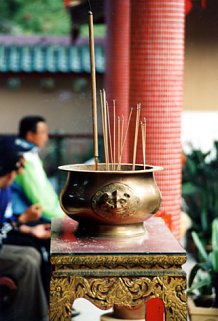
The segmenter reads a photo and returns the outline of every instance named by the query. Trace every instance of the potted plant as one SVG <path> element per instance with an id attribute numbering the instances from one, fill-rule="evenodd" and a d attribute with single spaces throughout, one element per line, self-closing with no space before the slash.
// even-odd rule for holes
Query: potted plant
<path id="1" fill-rule="evenodd" d="M 197 249 L 199 252 L 199 257 L 202 259 L 194 265 L 191 271 L 189 276 L 188 301 L 188 305 L 190 317 L 191 321 L 204 321 L 208 320 L 212 321 L 218 320 L 218 217 L 212 221 L 211 247 L 211 251 L 208 253 L 203 242 L 195 231 L 192 232 L 192 236 Z"/>
<path id="2" fill-rule="evenodd" d="M 183 209 L 188 215 L 191 221 L 190 233 L 187 233 L 187 240 L 186 248 L 188 252 L 192 252 L 189 247 L 190 242 L 190 238 L 188 238 L 192 231 L 196 231 L 204 244 L 207 245 L 210 243 L 211 233 L 211 226 L 212 222 L 218 215 L 218 140 L 214 144 L 214 149 L 206 153 L 203 152 L 197 149 L 193 149 L 191 153 L 186 156 L 186 161 L 183 165 L 182 186 L 182 193 L 184 202 Z"/>

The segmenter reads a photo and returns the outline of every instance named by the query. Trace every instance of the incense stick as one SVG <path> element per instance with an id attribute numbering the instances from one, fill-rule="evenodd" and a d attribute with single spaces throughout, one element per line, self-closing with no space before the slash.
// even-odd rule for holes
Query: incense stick
<path id="1" fill-rule="evenodd" d="M 121 149 L 121 158 L 122 160 L 122 156 L 126 140 L 128 131 L 131 118 L 133 109 L 132 107 L 130 110 L 130 112 L 129 116 L 126 130 L 122 144 Z"/>
<path id="2" fill-rule="evenodd" d="M 145 125 L 142 121 L 141 123 L 141 127 L 142 141 L 142 148 L 143 156 L 143 160 L 144 170 L 145 168 Z"/>
<path id="3" fill-rule="evenodd" d="M 121 148 L 120 143 L 120 117 L 118 116 L 117 120 L 118 118 L 118 136 L 117 134 L 118 138 L 117 136 L 118 146 L 118 168 L 120 168 L 120 162 L 119 164 L 120 158 L 119 160 L 120 150 L 120 146 Z"/>
<path id="4" fill-rule="evenodd" d="M 114 140 L 113 148 L 113 152 L 114 156 L 113 157 L 114 161 L 114 165 L 113 170 L 115 170 L 116 156 L 116 151 L 115 153 L 116 149 L 116 117 L 115 112 L 116 114 L 116 109 L 115 100 L 113 100 L 113 129 L 114 135 L 113 139 L 114 137 L 113 142 Z"/>
<path id="5" fill-rule="evenodd" d="M 121 118 L 120 129 L 120 136 L 119 145 L 118 160 L 118 165 L 117 169 L 119 170 L 121 169 L 122 157 L 122 147 L 123 143 L 124 127 L 124 117 L 122 114 Z"/>
<path id="6" fill-rule="evenodd" d="M 135 170 L 136 153 L 137 148 L 138 136 L 139 121 L 140 117 L 140 104 L 137 105 L 136 117 L 135 132 L 134 142 L 133 157 L 132 170 Z"/>
<path id="7" fill-rule="evenodd" d="M 110 152 L 112 167 L 113 169 L 113 163 L 114 163 L 113 159 L 112 146 L 111 133 L 110 124 L 109 109 L 107 101 L 106 102 L 106 106 L 107 116 L 108 126 L 108 130 L 109 142 Z"/>
<path id="8" fill-rule="evenodd" d="M 89 36 L 90 56 L 91 73 L 92 95 L 92 108 L 93 126 L 94 146 L 94 150 L 95 168 L 97 171 L 98 167 L 98 159 L 99 155 L 98 154 L 98 134 L 97 121 L 97 117 L 96 88 L 96 83 L 95 66 L 95 62 L 94 43 L 94 39 L 93 20 L 93 15 L 91 11 L 89 11 Z"/>
<path id="9" fill-rule="evenodd" d="M 145 166 L 143 167 L 146 167 L 146 120 L 144 117 L 144 164 Z"/>
<path id="10" fill-rule="evenodd" d="M 108 155 L 109 157 L 108 148 L 108 129 L 107 118 L 106 101 L 106 94 L 104 88 L 103 91 L 103 105 L 104 115 L 104 119 L 105 135 L 105 140 L 106 148 L 105 146 L 106 155 L 105 153 L 106 159 L 106 170 L 108 170 L 109 163 L 109 159 Z"/>
<path id="11" fill-rule="evenodd" d="M 124 135 L 124 117 L 122 114 L 121 121 L 121 131 L 120 144 L 122 150 L 123 139 Z M 121 153 L 120 156 L 121 158 Z"/>
<path id="12" fill-rule="evenodd" d="M 106 142 L 105 137 L 106 139 L 105 132 L 105 120 L 104 113 L 103 98 L 103 94 L 101 90 L 100 91 L 100 99 L 101 107 L 102 123 L 102 129 L 104 146 L 104 150 L 105 164 L 106 162 Z"/>

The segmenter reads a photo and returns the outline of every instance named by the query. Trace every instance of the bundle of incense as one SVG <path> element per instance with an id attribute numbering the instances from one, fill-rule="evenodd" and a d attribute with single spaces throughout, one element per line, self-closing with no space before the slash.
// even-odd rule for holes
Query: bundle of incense
<path id="1" fill-rule="evenodd" d="M 127 124 L 126 130 L 124 135 L 124 116 L 122 115 L 117 117 L 117 132 L 116 129 L 116 112 L 115 101 L 113 101 L 113 144 L 112 142 L 110 124 L 110 119 L 108 103 L 107 103 L 105 90 L 103 89 L 100 93 L 101 108 L 102 118 L 102 124 L 104 147 L 106 170 L 110 170 L 110 164 L 112 170 L 116 170 L 115 165 L 117 159 L 117 170 L 121 170 L 122 158 L 123 153 L 133 109 L 131 108 Z M 97 171 L 98 167 L 98 139 L 97 116 L 96 82 L 95 67 L 94 39 L 93 16 L 91 9 L 90 1 L 88 0 L 89 10 L 89 35 L 90 57 L 91 72 L 92 84 L 92 107 L 93 129 L 94 150 L 95 168 Z M 137 104 L 135 130 L 133 152 L 132 170 L 135 170 L 136 154 L 137 150 L 138 138 L 139 125 L 141 124 L 142 145 L 143 154 L 143 158 L 144 170 L 146 166 L 145 150 L 146 146 L 146 121 L 140 122 L 140 112 L 141 108 L 140 104 Z M 117 156 L 116 153 L 116 141 L 117 143 Z"/>
<path id="2" fill-rule="evenodd" d="M 101 113 L 102 115 L 102 128 L 103 134 L 104 150 L 105 162 L 106 170 L 121 170 L 122 159 L 123 153 L 127 138 L 131 119 L 133 110 L 131 107 L 128 118 L 126 130 L 125 127 L 125 120 L 123 115 L 119 116 L 120 115 L 116 116 L 116 104 L 114 99 L 113 102 L 113 117 L 111 118 L 110 117 L 108 102 L 107 102 L 105 90 L 100 90 Z M 133 155 L 132 170 L 135 170 L 135 166 L 137 149 L 139 132 L 139 127 L 141 126 L 142 143 L 143 159 L 144 170 L 146 167 L 146 120 L 140 121 L 140 117 L 141 105 L 137 104 L 136 112 L 135 127 L 134 140 L 133 151 Z M 112 137 L 110 119 L 113 121 L 113 140 Z"/>

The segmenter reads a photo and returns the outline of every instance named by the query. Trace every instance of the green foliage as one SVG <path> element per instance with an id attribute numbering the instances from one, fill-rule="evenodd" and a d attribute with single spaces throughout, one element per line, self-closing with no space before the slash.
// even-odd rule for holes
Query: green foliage
<path id="1" fill-rule="evenodd" d="M 215 305 L 217 308 L 218 300 L 218 282 L 217 284 L 218 278 L 218 217 L 212 221 L 212 232 L 211 236 L 212 240 L 212 248 L 211 252 L 207 253 L 204 244 L 197 233 L 193 230 L 192 235 L 195 244 L 200 254 L 201 260 L 195 264 L 190 273 L 189 280 L 189 286 L 188 293 L 190 294 L 197 293 L 194 291 L 198 290 L 198 295 L 208 294 L 212 294 L 214 289 L 216 297 L 215 301 Z"/>
<path id="2" fill-rule="evenodd" d="M 211 226 L 212 222 L 218 215 L 218 142 L 214 142 L 214 154 L 212 158 L 212 152 L 204 153 L 199 150 L 193 150 L 191 154 L 187 156 L 187 161 L 183 168 L 182 194 L 186 205 L 186 211 L 190 218 L 192 223 L 192 230 L 196 231 L 206 244 L 211 241 Z"/>
<path id="3" fill-rule="evenodd" d="M 214 307 L 218 307 L 218 140 L 214 144 L 214 149 L 208 153 L 204 153 L 199 150 L 192 150 L 191 154 L 187 156 L 186 163 L 183 167 L 183 172 L 182 193 L 186 206 L 185 210 L 189 216 L 192 224 L 191 228 L 192 232 L 192 237 L 197 250 L 196 253 L 197 262 L 191 271 L 189 278 L 189 286 L 188 293 L 193 295 L 202 296 L 215 293 Z"/>
<path id="4" fill-rule="evenodd" d="M 0 33 L 18 35 L 18 34 L 29 35 L 69 35 L 71 31 L 71 21 L 70 16 L 64 5 L 64 0 L 34 0 L 30 1 L 24 0 L 8 0 L 6 1 L 0 1 Z M 106 33 L 106 28 L 104 24 L 100 25 L 95 25 L 94 28 L 95 37 L 104 37 Z M 88 36 L 88 24 L 81 25 L 80 32 L 81 36 Z M 88 22 L 88 16 L 86 21 Z"/>
<path id="5" fill-rule="evenodd" d="M 9 0 L 5 1 L 0 1 L 0 33 L 17 34 L 24 34 L 28 35 L 32 34 L 63 35 L 68 35 L 70 31 L 70 18 L 67 11 L 64 6 L 64 1 L 58 0 L 34 0 L 30 1 L 22 0 Z"/>

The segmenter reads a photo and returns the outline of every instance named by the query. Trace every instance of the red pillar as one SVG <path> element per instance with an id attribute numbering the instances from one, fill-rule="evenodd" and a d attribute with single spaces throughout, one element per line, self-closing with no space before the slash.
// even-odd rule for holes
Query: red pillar
<path id="1" fill-rule="evenodd" d="M 146 163 L 153 165 L 161 165 L 165 170 L 156 174 L 157 182 L 162 193 L 162 204 L 161 209 L 166 210 L 172 217 L 174 234 L 179 238 L 179 234 L 181 203 L 181 144 L 180 140 L 183 87 L 184 39 L 184 0 L 131 0 L 131 42 L 130 65 L 130 105 L 135 107 L 137 103 L 141 103 L 141 118 L 145 117 L 147 122 L 146 157 Z M 130 135 L 130 160 L 131 160 L 134 131 L 134 122 L 131 122 Z M 138 162 L 143 163 L 141 142 L 138 147 Z"/>
<path id="2" fill-rule="evenodd" d="M 129 19 L 130 13 L 130 0 L 106 0 L 105 14 L 107 27 L 106 56 L 106 64 L 105 87 L 110 110 L 111 126 L 113 126 L 113 100 L 116 100 L 116 114 L 122 117 L 123 114 L 126 123 L 128 119 L 129 109 L 129 49 L 130 23 Z M 122 162 L 126 162 L 128 158 L 128 148 L 126 147 L 123 154 Z"/>

